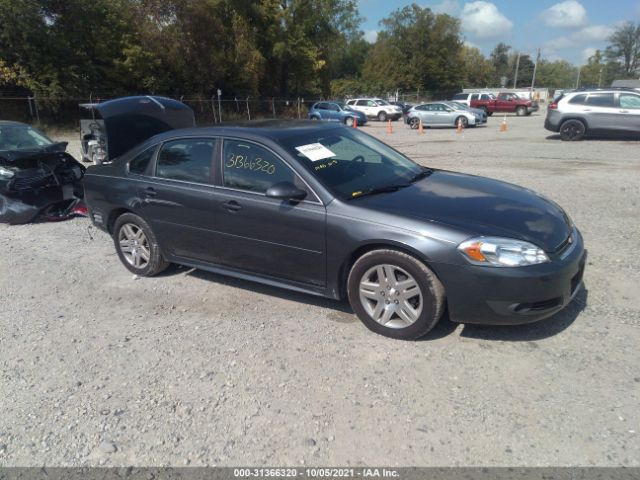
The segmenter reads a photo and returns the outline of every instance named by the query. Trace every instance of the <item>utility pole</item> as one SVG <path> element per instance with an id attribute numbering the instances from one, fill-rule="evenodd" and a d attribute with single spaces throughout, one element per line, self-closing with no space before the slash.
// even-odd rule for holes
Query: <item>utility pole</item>
<path id="1" fill-rule="evenodd" d="M 517 54 L 517 59 L 515 72 L 513 88 L 517 88 L 517 82 L 519 66 L 520 58 L 520 53 Z"/>
<path id="2" fill-rule="evenodd" d="M 533 73 L 531 86 L 530 90 L 530 94 L 532 95 L 534 89 L 536 76 L 538 63 L 539 62 L 541 53 L 540 48 L 538 48 L 536 60 Z"/>
<path id="3" fill-rule="evenodd" d="M 579 88 L 580 77 L 581 73 L 581 67 L 582 66 L 578 67 L 578 70 L 576 84 L 576 89 Z"/>

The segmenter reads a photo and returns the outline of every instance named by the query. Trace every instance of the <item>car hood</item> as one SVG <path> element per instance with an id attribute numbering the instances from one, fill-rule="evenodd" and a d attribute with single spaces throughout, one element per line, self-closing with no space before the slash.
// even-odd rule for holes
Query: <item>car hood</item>
<path id="1" fill-rule="evenodd" d="M 63 152 L 67 149 L 68 142 L 58 142 L 47 145 L 38 147 L 33 147 L 26 149 L 0 150 L 0 159 L 10 162 L 14 162 L 32 157 L 37 157 L 43 154 L 50 153 Z"/>
<path id="2" fill-rule="evenodd" d="M 520 239 L 534 243 L 548 252 L 554 252 L 564 243 L 571 231 L 570 220 L 559 206 L 530 190 L 511 184 L 487 178 L 439 170 L 435 170 L 430 176 L 411 185 L 393 192 L 364 197 L 354 200 L 354 204 L 369 209 L 427 221 L 433 221 L 455 227 L 474 235 L 497 236 Z"/>

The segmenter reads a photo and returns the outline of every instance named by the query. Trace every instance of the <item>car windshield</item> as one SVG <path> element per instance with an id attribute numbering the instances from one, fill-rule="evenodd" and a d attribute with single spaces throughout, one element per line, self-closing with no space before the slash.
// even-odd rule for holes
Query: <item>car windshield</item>
<path id="1" fill-rule="evenodd" d="M 451 103 L 447 103 L 446 105 L 456 110 L 467 110 L 468 108 L 467 106 L 456 102 L 449 102 Z"/>
<path id="2" fill-rule="evenodd" d="M 350 106 L 344 103 L 340 102 L 336 102 L 335 105 L 336 105 L 342 110 L 350 111 L 354 111 Z"/>
<path id="3" fill-rule="evenodd" d="M 50 145 L 54 143 L 42 133 L 32 127 L 24 125 L 0 125 L 0 150 L 4 151 L 21 150 L 26 150 Z"/>
<path id="4" fill-rule="evenodd" d="M 404 187 L 426 170 L 385 144 L 357 130 L 341 128 L 329 131 L 325 131 L 284 139 L 281 144 L 324 184 L 336 196 L 343 199 L 355 198 L 379 189 Z"/>
<path id="5" fill-rule="evenodd" d="M 381 99 L 375 99 L 375 102 L 379 104 L 379 105 L 386 106 L 390 105 L 389 102 L 386 101 Z"/>

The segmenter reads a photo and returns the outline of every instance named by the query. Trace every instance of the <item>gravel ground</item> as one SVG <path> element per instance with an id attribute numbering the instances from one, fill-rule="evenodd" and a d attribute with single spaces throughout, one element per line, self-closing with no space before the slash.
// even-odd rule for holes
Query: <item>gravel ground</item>
<path id="1" fill-rule="evenodd" d="M 590 255 L 583 290 L 569 307 L 549 320 L 528 326 L 510 327 L 463 326 L 443 321 L 425 340 L 413 342 L 393 341 L 369 332 L 344 304 L 178 267 L 157 278 L 135 279 L 119 263 L 109 236 L 92 228 L 87 219 L 0 228 L 0 466 L 178 465 L 219 465 L 558 466 L 640 466 L 640 297 L 640 258 L 637 254 L 640 229 L 640 142 L 596 140 L 564 143 L 542 129 L 543 115 L 524 118 L 508 117 L 508 132 L 499 132 L 500 118 L 491 117 L 488 126 L 464 131 L 428 130 L 422 136 L 396 121 L 391 135 L 377 122 L 363 128 L 426 165 L 494 177 L 535 189 L 562 204 L 583 232 Z"/>

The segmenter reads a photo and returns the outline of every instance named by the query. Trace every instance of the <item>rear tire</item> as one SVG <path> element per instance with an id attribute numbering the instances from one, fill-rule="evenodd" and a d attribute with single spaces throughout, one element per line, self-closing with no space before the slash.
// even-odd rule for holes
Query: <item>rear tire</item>
<path id="1" fill-rule="evenodd" d="M 574 119 L 566 121 L 562 123 L 559 131 L 560 133 L 560 138 L 564 141 L 578 141 L 583 139 L 586 133 L 586 126 L 582 121 Z"/>
<path id="2" fill-rule="evenodd" d="M 366 253 L 356 261 L 350 271 L 347 283 L 348 296 L 351 306 L 364 325 L 374 332 L 392 338 L 407 340 L 412 340 L 423 336 L 437 324 L 445 309 L 445 292 L 444 287 L 432 271 L 423 263 L 412 256 L 396 250 L 382 249 Z"/>
<path id="3" fill-rule="evenodd" d="M 387 113 L 383 111 L 382 111 L 378 113 L 377 117 L 379 121 L 383 122 L 387 120 Z"/>
<path id="4" fill-rule="evenodd" d="M 148 224 L 140 217 L 131 213 L 125 213 L 116 219 L 113 231 L 113 239 L 118 256 L 125 267 L 136 275 L 148 277 L 156 275 L 166 269 L 171 264 L 163 258 L 154 233 Z"/>

